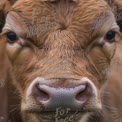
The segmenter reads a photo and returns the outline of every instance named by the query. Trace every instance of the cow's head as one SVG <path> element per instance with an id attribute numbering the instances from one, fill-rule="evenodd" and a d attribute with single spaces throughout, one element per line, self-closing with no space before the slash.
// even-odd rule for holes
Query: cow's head
<path id="1" fill-rule="evenodd" d="M 120 36 L 119 27 L 116 22 L 115 18 L 114 13 L 107 3 L 105 1 L 93 0 L 52 0 L 54 1 L 46 0 L 20 0 L 14 5 L 12 9 L 8 14 L 2 35 L 6 37 L 6 41 L 7 53 L 13 68 L 13 73 L 15 77 L 16 81 L 16 85 L 22 97 L 22 102 L 21 107 L 22 111 L 27 112 L 31 112 L 38 120 L 63 121 L 77 121 L 81 118 L 81 121 L 85 122 L 87 117 L 93 113 L 100 110 L 102 107 L 100 95 L 102 86 L 107 79 L 107 71 L 109 67 L 116 48 L 116 36 Z"/>

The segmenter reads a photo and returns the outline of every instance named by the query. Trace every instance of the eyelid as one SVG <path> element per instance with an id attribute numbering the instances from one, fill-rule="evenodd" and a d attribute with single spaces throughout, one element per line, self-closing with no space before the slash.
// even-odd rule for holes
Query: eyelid
<path id="1" fill-rule="evenodd" d="M 120 27 L 118 26 L 116 22 L 115 21 L 112 25 L 112 26 L 111 30 L 115 29 L 120 31 Z"/>
<path id="2" fill-rule="evenodd" d="M 23 46 L 26 44 L 30 45 L 32 47 L 33 44 L 29 42 L 29 41 L 23 38 L 19 37 L 18 39 L 19 41 L 19 45 L 20 43 L 22 47 Z M 3 31 L 0 35 L 1 36 L 5 35 L 9 32 L 13 32 L 16 33 L 14 31 L 7 29 L 3 30 Z M 25 43 L 24 39 L 25 40 L 27 41 Z M 18 35 L 17 36 L 18 38 Z"/>
<path id="3" fill-rule="evenodd" d="M 7 29 L 3 31 L 2 31 L 1 35 L 0 33 L 1 36 L 7 34 L 9 32 L 11 32 L 16 33 L 14 31 Z"/>
<path id="4" fill-rule="evenodd" d="M 118 34 L 122 39 L 122 33 L 120 32 L 120 28 L 114 28 L 109 31 L 112 31 L 116 32 L 116 34 Z"/>
<path id="5" fill-rule="evenodd" d="M 119 31 L 120 33 L 120 29 L 118 28 L 113 28 L 108 31 L 114 31 L 118 33 Z"/>
<path id="6" fill-rule="evenodd" d="M 19 45 L 24 46 L 24 42 L 22 38 L 18 38 L 18 34 L 17 36 L 17 42 Z M 16 34 L 16 33 L 8 29 L 4 30 L 1 34 L 2 35 L 0 36 L 5 35 L 10 32 L 12 32 Z"/>
<path id="7" fill-rule="evenodd" d="M 5 30 L 1 32 L 0 35 L 1 36 L 5 35 L 7 33 L 11 31 L 9 30 Z"/>

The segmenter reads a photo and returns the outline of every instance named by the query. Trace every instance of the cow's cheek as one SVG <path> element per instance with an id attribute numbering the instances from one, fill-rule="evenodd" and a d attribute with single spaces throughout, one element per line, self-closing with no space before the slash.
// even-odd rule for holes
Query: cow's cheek
<path id="1" fill-rule="evenodd" d="M 93 63 L 95 67 L 93 73 L 94 71 L 94 75 L 97 75 L 95 77 L 97 78 L 101 86 L 102 86 L 102 83 L 103 85 L 106 80 L 107 76 L 106 77 L 107 72 L 109 69 L 108 68 L 110 65 L 110 59 L 108 59 L 102 50 L 103 49 L 98 48 L 100 47 L 95 47 L 97 48 L 92 49 L 89 54 L 90 58 L 91 58 L 92 62 Z"/>
<path id="2" fill-rule="evenodd" d="M 25 83 L 27 82 L 27 78 L 28 80 L 30 76 L 31 78 L 31 73 L 33 66 L 35 62 L 35 58 L 36 60 L 34 52 L 29 48 L 24 48 L 26 49 L 23 49 L 18 53 L 16 57 L 12 62 L 12 68 L 13 68 L 12 70 L 14 74 L 15 78 L 15 81 L 18 86 L 17 88 L 18 88 L 20 92 L 23 92 L 26 86 Z"/>

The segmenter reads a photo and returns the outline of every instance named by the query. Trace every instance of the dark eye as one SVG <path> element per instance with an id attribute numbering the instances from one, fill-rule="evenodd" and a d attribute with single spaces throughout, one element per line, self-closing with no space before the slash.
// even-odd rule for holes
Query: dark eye
<path id="1" fill-rule="evenodd" d="M 14 43 L 17 39 L 17 35 L 13 32 L 8 32 L 7 34 L 7 38 L 10 43 Z"/>
<path id="2" fill-rule="evenodd" d="M 115 41 L 114 39 L 116 34 L 116 32 L 114 31 L 111 31 L 107 32 L 107 33 L 105 37 L 106 40 L 111 43 Z"/>

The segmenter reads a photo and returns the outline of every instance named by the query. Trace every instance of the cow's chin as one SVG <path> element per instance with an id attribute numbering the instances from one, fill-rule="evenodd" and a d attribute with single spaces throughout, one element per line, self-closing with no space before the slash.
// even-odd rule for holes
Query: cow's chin
<path id="1" fill-rule="evenodd" d="M 48 112 L 34 112 L 30 111 L 32 112 L 28 111 L 29 112 L 25 111 L 30 114 L 32 118 L 32 114 L 34 119 L 35 118 L 34 120 L 38 122 L 87 122 L 89 117 L 91 117 L 89 116 L 93 114 L 89 112 L 82 112 L 74 111 L 67 113 L 65 112 L 67 111 L 62 111 L 58 112 L 58 111 L 53 112 L 55 111 L 50 112 L 52 111 Z"/>
<path id="2" fill-rule="evenodd" d="M 42 114 L 35 114 L 35 117 L 39 120 L 43 122 L 78 122 L 87 114 L 83 113 L 84 114 L 77 112 L 73 112 L 65 114 L 67 113 L 63 114 L 63 113 L 50 112 L 46 112 Z"/>
<path id="3" fill-rule="evenodd" d="M 28 106 L 29 107 L 25 106 L 27 107 L 26 109 L 22 109 L 22 111 L 26 113 L 32 117 L 32 114 L 35 119 L 33 119 L 38 121 L 36 122 L 40 121 L 38 122 L 87 122 L 90 117 L 91 116 L 95 114 L 96 112 L 99 113 L 97 112 L 102 110 L 101 109 L 97 107 L 95 109 L 95 106 L 93 110 L 93 108 L 89 108 L 88 110 L 88 108 L 83 110 L 84 109 L 77 111 L 79 110 L 72 110 L 69 108 L 68 107 L 66 108 L 59 107 L 52 111 L 46 111 L 44 107 L 39 107 L 35 106 L 35 108 L 31 106 L 30 107 Z"/>

